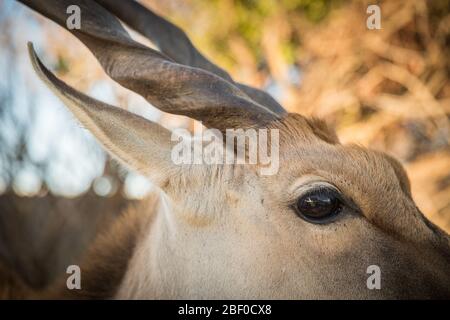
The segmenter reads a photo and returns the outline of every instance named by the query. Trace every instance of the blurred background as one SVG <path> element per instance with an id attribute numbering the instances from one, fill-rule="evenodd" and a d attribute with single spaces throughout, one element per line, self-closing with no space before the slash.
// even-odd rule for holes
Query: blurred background
<path id="1" fill-rule="evenodd" d="M 394 156 L 404 164 L 411 180 L 414 199 L 426 216 L 446 231 L 450 233 L 450 81 L 450 0 L 376 1 L 381 8 L 381 30 L 370 30 L 366 28 L 367 7 L 375 1 L 313 0 L 146 0 L 141 2 L 184 29 L 195 45 L 208 57 L 230 73 L 235 80 L 267 90 L 289 111 L 322 118 L 335 127 L 342 143 L 355 143 L 386 152 Z M 138 96 L 110 80 L 87 49 L 66 31 L 13 0 L 0 0 L 0 146 L 0 259 L 13 268 L 30 284 L 36 287 L 45 286 L 69 264 L 76 262 L 95 235 L 113 221 L 124 207 L 143 197 L 152 190 L 151 182 L 111 161 L 88 132 L 81 127 L 58 99 L 38 80 L 29 63 L 26 47 L 27 41 L 32 41 L 43 60 L 58 76 L 77 89 L 105 102 L 122 107 L 170 128 L 192 126 L 190 119 L 161 113 Z M 133 37 L 147 44 L 152 45 L 139 35 L 131 31 Z"/>

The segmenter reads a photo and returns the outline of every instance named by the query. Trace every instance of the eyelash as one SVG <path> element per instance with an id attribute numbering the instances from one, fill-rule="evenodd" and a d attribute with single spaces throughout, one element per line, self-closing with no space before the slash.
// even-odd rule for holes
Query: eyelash
<path id="1" fill-rule="evenodd" d="M 320 193 L 329 192 L 331 188 L 335 193 L 334 193 L 339 199 L 342 203 L 346 205 L 347 201 L 343 198 L 340 192 L 335 187 L 330 185 L 331 186 L 317 185 L 319 186 L 315 186 L 308 188 L 304 191 L 300 193 L 298 193 L 291 198 L 288 203 L 288 206 L 295 206 L 297 202 L 298 199 L 311 193 L 318 192 Z"/>

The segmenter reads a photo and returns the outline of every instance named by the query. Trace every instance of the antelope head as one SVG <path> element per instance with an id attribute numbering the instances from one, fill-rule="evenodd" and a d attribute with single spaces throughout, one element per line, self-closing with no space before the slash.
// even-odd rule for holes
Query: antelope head
<path id="1" fill-rule="evenodd" d="M 81 29 L 69 30 L 90 49 L 110 77 L 125 87 L 141 95 L 162 111 L 190 117 L 222 132 L 229 128 L 258 128 L 277 129 L 279 133 L 279 171 L 272 175 L 261 175 L 260 164 L 246 165 L 227 164 L 217 165 L 175 165 L 170 157 L 174 144 L 169 131 L 159 125 L 119 108 L 107 105 L 75 90 L 57 78 L 44 66 L 30 45 L 30 56 L 37 74 L 63 101 L 80 122 L 90 131 L 111 155 L 127 166 L 147 176 L 164 191 L 161 208 L 137 246 L 116 296 L 124 298 L 399 298 L 450 297 L 450 239 L 422 215 L 412 199 L 407 175 L 399 162 L 385 154 L 356 146 L 340 144 L 335 134 L 323 122 L 287 112 L 264 92 L 233 81 L 227 73 L 204 58 L 194 47 L 182 31 L 134 1 L 20 0 L 25 4 L 65 27 L 66 7 L 75 3 L 82 11 Z M 118 18 L 153 41 L 161 51 L 156 51 L 132 40 Z M 369 265 L 380 267 L 381 289 L 370 290 L 367 286 Z"/>

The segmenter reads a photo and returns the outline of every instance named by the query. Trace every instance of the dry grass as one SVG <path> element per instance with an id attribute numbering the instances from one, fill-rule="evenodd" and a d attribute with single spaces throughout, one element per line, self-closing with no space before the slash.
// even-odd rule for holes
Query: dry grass
<path id="1" fill-rule="evenodd" d="M 266 68 L 261 68 L 256 54 L 252 53 L 252 45 L 240 34 L 232 32 L 234 2 L 221 1 L 218 5 L 207 5 L 195 0 L 190 0 L 181 4 L 179 0 L 164 1 L 146 0 L 149 6 L 183 27 L 206 54 L 227 68 L 238 81 L 262 87 L 270 77 L 282 88 L 281 102 L 288 109 L 302 114 L 324 118 L 336 128 L 342 143 L 355 143 L 386 152 L 401 160 L 407 169 L 412 183 L 413 195 L 418 205 L 431 220 L 450 232 L 450 150 L 449 146 L 450 130 L 449 124 L 450 104 L 450 4 L 449 0 L 377 1 L 381 8 L 381 30 L 370 30 L 366 27 L 367 7 L 374 2 L 363 0 L 349 1 L 332 10 L 324 20 L 318 23 L 309 22 L 300 11 L 290 11 L 280 6 L 274 6 L 274 11 L 263 18 L 259 45 Z M 299 66 L 302 73 L 300 86 L 289 79 L 289 67 L 293 64 Z M 293 40 L 298 42 L 293 61 L 286 58 L 285 49 Z M 221 37 L 226 32 L 226 44 L 215 45 L 214 38 Z M 230 17 L 221 20 L 221 9 L 226 8 Z M 224 56 L 231 56 L 234 63 L 228 63 Z"/>
<path id="2" fill-rule="evenodd" d="M 436 13 L 430 1 L 383 1 L 381 5 L 382 11 L 382 30 L 368 30 L 365 25 L 367 2 L 355 1 L 332 13 L 326 21 L 318 26 L 303 29 L 304 41 L 299 60 L 304 69 L 304 79 L 300 89 L 292 89 L 286 103 L 294 110 L 310 115 L 323 117 L 334 124 L 342 141 L 357 143 L 393 154 L 405 164 L 412 182 L 413 194 L 418 205 L 429 218 L 450 232 L 450 174 L 449 121 L 450 107 L 449 56 L 450 15 L 448 11 Z"/>

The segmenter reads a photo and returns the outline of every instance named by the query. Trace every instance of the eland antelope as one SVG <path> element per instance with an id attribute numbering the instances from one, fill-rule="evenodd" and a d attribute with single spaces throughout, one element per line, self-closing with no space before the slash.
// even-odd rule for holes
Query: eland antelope
<path id="1" fill-rule="evenodd" d="M 334 133 L 324 122 L 288 112 L 265 92 L 234 81 L 227 73 L 203 57 L 182 31 L 135 1 L 99 0 L 19 0 L 24 4 L 66 28 L 67 6 L 76 5 L 81 9 L 81 28 L 69 30 L 91 51 L 109 76 L 123 86 L 139 94 L 160 110 L 202 121 L 206 127 L 224 131 L 230 128 L 266 128 L 279 130 L 279 171 L 273 175 L 260 175 L 258 165 L 175 165 L 171 158 L 172 141 L 170 131 L 157 124 L 119 108 L 111 106 L 82 94 L 55 77 L 43 64 L 29 44 L 30 59 L 37 74 L 113 157 L 130 168 L 150 178 L 162 190 L 129 210 L 104 234 L 100 235 L 81 264 L 81 290 L 68 290 L 63 281 L 42 292 L 33 292 L 18 281 L 9 281 L 9 292 L 15 297 L 62 298 L 175 299 L 179 298 L 340 299 L 450 298 L 450 237 L 425 218 L 412 199 L 408 177 L 399 162 L 386 154 L 353 145 L 342 145 Z M 160 50 L 154 50 L 133 40 L 118 19 L 152 41 Z M 368 266 L 379 266 L 381 281 L 380 288 L 372 290 L 367 286 Z"/>

